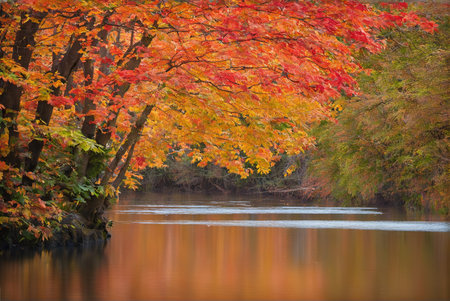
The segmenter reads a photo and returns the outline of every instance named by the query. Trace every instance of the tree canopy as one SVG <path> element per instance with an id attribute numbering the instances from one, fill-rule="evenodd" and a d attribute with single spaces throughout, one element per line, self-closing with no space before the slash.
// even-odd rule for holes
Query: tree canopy
<path id="1" fill-rule="evenodd" d="M 379 52 L 384 46 L 384 39 L 378 35 L 381 29 L 399 25 L 418 26 L 432 33 L 436 24 L 404 10 L 404 4 L 388 4 L 386 10 L 379 10 L 357 1 L 324 0 L 320 1 L 229 1 L 189 0 L 185 1 L 107 0 L 75 1 L 20 0 L 1 3 L 0 62 L 1 94 L 0 145 L 1 209 L 5 216 L 21 216 L 26 208 L 40 206 L 43 210 L 55 202 L 76 208 L 90 221 L 100 215 L 107 204 L 107 200 L 124 179 L 131 187 L 138 176 L 135 172 L 147 166 L 162 166 L 167 154 L 188 154 L 199 166 L 214 163 L 244 177 L 254 172 L 266 173 L 282 154 L 298 154 L 312 145 L 315 139 L 306 133 L 312 123 L 333 117 L 336 98 L 359 94 L 355 76 L 366 70 L 353 59 L 355 53 L 364 49 L 371 52 Z"/>

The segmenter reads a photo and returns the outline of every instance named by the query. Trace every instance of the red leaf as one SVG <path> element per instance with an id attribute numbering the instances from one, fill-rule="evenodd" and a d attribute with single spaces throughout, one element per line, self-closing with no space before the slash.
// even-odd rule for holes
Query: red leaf
<path id="1" fill-rule="evenodd" d="M 52 96 L 49 101 L 49 105 L 50 104 L 55 107 L 58 107 L 68 105 L 73 105 L 74 103 L 74 99 L 70 97 L 60 96 Z"/>

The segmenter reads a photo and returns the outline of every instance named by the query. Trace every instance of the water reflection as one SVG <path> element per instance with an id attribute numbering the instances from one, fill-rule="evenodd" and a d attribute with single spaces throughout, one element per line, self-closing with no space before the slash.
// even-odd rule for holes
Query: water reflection
<path id="1" fill-rule="evenodd" d="M 96 287 L 98 272 L 105 262 L 105 248 L 106 244 L 98 243 L 78 248 L 63 248 L 50 251 L 43 251 L 39 253 L 33 252 L 8 253 L 0 256 L 0 268 L 1 300 L 81 300 L 92 299 L 98 288 Z"/>
<path id="2" fill-rule="evenodd" d="M 267 222 L 282 223 L 314 222 L 314 220 L 302 220 L 307 214 L 244 213 L 237 215 L 202 214 L 182 215 L 141 214 L 137 212 L 124 214 L 123 210 L 136 209 L 135 205 L 146 205 L 142 208 L 157 208 L 153 202 L 130 199 L 117 206 L 109 214 L 115 222 L 112 233 L 112 238 L 106 246 L 83 250 L 63 250 L 51 253 L 45 252 L 28 257 L 14 258 L 0 255 L 0 283 L 2 300 L 195 300 L 400 300 L 449 300 L 449 232 L 395 231 L 302 228 L 296 227 L 267 227 Z M 384 222 L 387 214 L 379 215 L 325 214 L 312 216 L 321 218 L 323 222 L 354 222 L 367 217 L 361 223 Z M 172 203 L 170 208 L 207 208 L 212 204 L 196 200 L 196 204 Z M 230 207 L 230 203 L 217 202 L 214 206 Z M 248 203 L 238 201 L 233 206 L 247 207 Z M 256 223 L 254 227 L 241 226 L 243 222 Z M 207 221 L 215 225 L 210 227 L 202 222 Z M 238 223 L 229 226 L 223 223 Z M 367 211 L 377 211 L 373 207 Z"/>

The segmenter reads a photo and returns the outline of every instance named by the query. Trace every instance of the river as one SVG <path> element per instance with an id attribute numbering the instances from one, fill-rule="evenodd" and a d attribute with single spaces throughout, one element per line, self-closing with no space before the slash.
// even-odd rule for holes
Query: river
<path id="1" fill-rule="evenodd" d="M 107 214 L 115 222 L 111 231 L 112 237 L 106 244 L 28 254 L 5 254 L 0 257 L 0 300 L 411 300 L 449 300 L 450 251 L 449 247 L 450 223 L 433 216 L 409 216 L 398 210 L 379 208 L 344 207 L 303 205 L 293 201 L 245 196 L 240 197 L 186 194 L 126 194 Z"/>

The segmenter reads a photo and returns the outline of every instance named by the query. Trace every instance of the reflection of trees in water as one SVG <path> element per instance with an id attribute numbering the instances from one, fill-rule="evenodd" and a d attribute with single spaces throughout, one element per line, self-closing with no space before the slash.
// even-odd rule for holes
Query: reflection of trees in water
<path id="1" fill-rule="evenodd" d="M 58 297 L 62 300 L 66 300 L 74 296 L 74 292 L 79 292 L 82 299 L 94 299 L 98 291 L 97 278 L 98 271 L 105 265 L 105 247 L 108 242 L 97 242 L 82 247 L 65 249 L 65 248 L 58 249 L 51 252 L 52 270 L 53 282 L 59 291 Z"/>
<path id="2" fill-rule="evenodd" d="M 98 287 L 98 275 L 100 268 L 105 268 L 106 257 L 105 252 L 106 242 L 99 242 L 71 248 L 67 247 L 54 249 L 50 251 L 9 251 L 0 255 L 0 280 L 1 294 L 0 298 L 10 299 L 45 300 L 67 300 L 72 299 L 77 296 L 81 299 L 90 299 L 95 298 Z"/>

